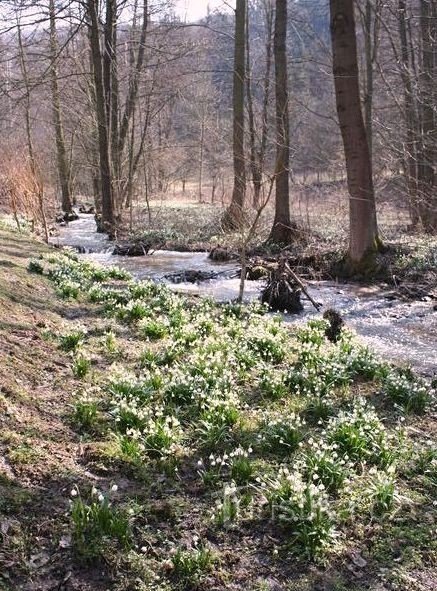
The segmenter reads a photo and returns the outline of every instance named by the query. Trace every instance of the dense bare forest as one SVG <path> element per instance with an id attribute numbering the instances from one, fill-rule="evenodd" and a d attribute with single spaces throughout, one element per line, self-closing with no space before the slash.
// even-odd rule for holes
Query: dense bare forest
<path id="1" fill-rule="evenodd" d="M 345 159 L 340 131 L 351 125 L 340 120 L 340 128 L 336 112 L 343 113 L 342 96 L 350 96 L 358 71 L 344 78 L 356 44 L 360 82 L 356 81 L 355 103 L 359 100 L 363 119 L 360 142 L 368 145 L 367 188 L 357 179 L 366 195 L 375 193 L 377 203 L 389 203 L 400 215 L 408 212 L 410 225 L 434 232 L 436 224 L 434 178 L 435 147 L 435 55 L 434 8 L 431 2 L 356 2 L 354 22 L 338 21 L 335 10 L 343 20 L 345 6 L 330 6 L 336 80 L 345 84 L 337 90 L 337 110 L 331 59 L 329 3 L 321 1 L 289 2 L 275 23 L 275 2 L 238 2 L 236 23 L 232 11 L 213 12 L 197 24 L 182 23 L 165 3 L 2 2 L 1 99 L 3 206 L 45 224 L 51 223 L 43 210 L 69 210 L 83 197 L 93 201 L 103 229 L 113 234 L 129 218 L 137 220 L 137 208 L 144 208 L 146 202 L 175 195 L 199 199 L 200 202 L 226 203 L 258 209 L 272 177 L 284 165 L 292 194 L 314 193 L 311 208 L 348 191 L 353 197 L 355 176 L 347 147 Z M 276 196 L 276 217 L 281 216 L 289 229 L 300 217 L 294 203 L 289 213 L 290 190 Z M 286 61 L 282 63 L 275 43 L 282 34 Z M 363 211 L 350 213 L 355 232 Z M 284 114 L 287 129 L 277 130 L 277 118 Z M 334 49 L 348 43 L 344 54 Z M 346 187 L 346 161 L 350 178 Z"/>
<path id="2" fill-rule="evenodd" d="M 436 568 L 437 209 L 437 0 L 245 0 L 204 2 L 160 0 L 0 0 L 0 588 L 9 591 L 317 591 L 430 591 L 436 588 Z"/>

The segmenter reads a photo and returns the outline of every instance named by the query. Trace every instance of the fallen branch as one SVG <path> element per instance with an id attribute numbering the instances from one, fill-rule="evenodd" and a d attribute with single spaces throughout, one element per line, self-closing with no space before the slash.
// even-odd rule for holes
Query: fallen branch
<path id="1" fill-rule="evenodd" d="M 287 263 L 285 263 L 285 267 L 287 271 L 288 271 L 295 281 L 300 287 L 302 291 L 313 305 L 318 312 L 322 307 L 322 304 L 319 303 L 314 300 L 307 290 L 305 286 L 298 276 L 294 272 Z"/>

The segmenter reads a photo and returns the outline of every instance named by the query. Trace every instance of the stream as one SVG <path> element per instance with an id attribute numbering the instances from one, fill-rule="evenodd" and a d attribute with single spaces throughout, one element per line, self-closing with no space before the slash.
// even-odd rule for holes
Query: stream
<path id="1" fill-rule="evenodd" d="M 431 376 L 437 372 L 437 311 L 433 310 L 434 303 L 430 297 L 428 301 L 406 301 L 396 297 L 388 287 L 372 286 L 324 281 L 307 282 L 308 290 L 314 299 L 323 304 L 322 312 L 317 312 L 309 301 L 302 295 L 304 310 L 300 315 L 283 315 L 286 323 L 301 323 L 311 317 L 316 317 L 329 308 L 335 308 L 340 312 L 347 325 L 353 328 L 367 344 L 386 358 L 398 363 L 411 365 L 419 372 Z M 114 265 L 127 270 L 136 278 L 163 281 L 172 289 L 180 293 L 211 297 L 220 302 L 232 300 L 238 296 L 239 280 L 235 275 L 239 268 L 236 262 L 224 263 L 212 262 L 204 252 L 180 252 L 159 250 L 142 257 L 112 256 L 113 245 L 104 234 L 97 234 L 93 215 L 81 214 L 79 220 L 59 228 L 59 236 L 50 238 L 51 243 L 58 246 L 80 247 L 86 253 L 79 255 L 88 260 L 105 265 Z M 173 283 L 166 276 L 192 270 L 221 274 L 216 278 L 194 283 L 183 282 Z M 245 302 L 258 298 L 263 285 L 263 281 L 247 281 L 245 287 Z"/>

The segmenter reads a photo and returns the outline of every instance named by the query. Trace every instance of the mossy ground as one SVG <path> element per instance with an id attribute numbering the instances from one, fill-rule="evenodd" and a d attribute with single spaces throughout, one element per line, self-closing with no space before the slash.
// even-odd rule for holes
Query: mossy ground
<path id="1" fill-rule="evenodd" d="M 106 378 L 115 361 L 128 370 L 137 370 L 145 339 L 136 328 L 103 315 L 101 304 L 93 304 L 81 295 L 78 300 L 62 300 L 46 277 L 26 271 L 29 259 L 47 251 L 46 247 L 25 236 L 0 229 L 0 541 L 0 589 L 47 590 L 175 590 L 183 587 L 207 590 L 350 590 L 357 591 L 366 589 L 430 591 L 436 587 L 435 507 L 435 475 L 426 473 L 430 463 L 413 457 L 404 460 L 398 475 L 400 503 L 386 518 L 351 515 L 345 526 L 341 545 L 321 562 L 312 563 L 287 551 L 280 528 L 258 515 L 243 517 L 227 528 L 210 527 L 211 491 L 205 488 L 196 472 L 197 450 L 180 465 L 179 475 L 160 469 L 154 461 L 135 464 L 123 457 L 110 431 L 106 413 L 100 410 L 92 429 L 83 429 L 71 419 L 77 392 Z M 113 482 L 119 485 L 114 500 L 134 512 L 134 544 L 127 550 L 108 544 L 101 561 L 86 565 L 75 554 L 71 538 L 72 529 L 68 500 L 73 486 L 85 491 L 93 485 L 105 491 Z M 214 564 L 201 580 L 176 578 L 171 560 L 170 548 L 192 545 L 194 531 L 214 549 Z M 79 323 L 87 327 L 86 346 L 92 369 L 81 380 L 73 376 L 71 355 L 61 349 L 59 336 L 73 331 Z M 348 391 L 338 393 L 337 405 L 345 404 L 359 394 L 372 401 L 388 428 L 399 420 L 399 412 L 386 405 L 376 382 L 357 380 Z M 435 414 L 405 417 L 405 428 L 411 441 L 435 440 Z M 253 405 L 266 404 L 274 410 L 284 412 L 283 400 L 267 402 L 248 390 L 248 399 Z M 243 424 L 245 434 L 254 429 L 254 415 L 248 407 Z M 115 335 L 116 347 L 109 347 L 105 338 L 109 330 Z M 300 405 L 291 399 L 285 406 L 291 411 Z M 269 466 L 262 456 L 257 461 L 261 470 Z"/>

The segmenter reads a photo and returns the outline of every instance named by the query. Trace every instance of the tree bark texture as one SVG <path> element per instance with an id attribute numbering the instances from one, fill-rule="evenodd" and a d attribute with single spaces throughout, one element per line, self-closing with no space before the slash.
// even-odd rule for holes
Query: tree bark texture
<path id="1" fill-rule="evenodd" d="M 364 263 L 368 256 L 375 252 L 378 246 L 378 238 L 375 201 L 370 154 L 361 107 L 358 68 L 356 31 L 353 0 L 330 0 L 331 30 L 331 37 L 333 57 L 333 69 L 337 111 L 344 148 L 349 196 L 350 229 L 349 258 L 353 266 Z"/>
<path id="2" fill-rule="evenodd" d="M 246 37 L 246 0 L 237 0 L 236 4 L 235 21 L 234 73 L 233 78 L 233 152 L 234 184 L 231 204 L 225 213 L 222 222 L 223 227 L 230 229 L 239 228 L 244 218 L 244 210 L 246 187 L 245 155 L 244 148 L 245 115 L 244 111 L 245 89 L 245 59 Z"/>
<path id="3" fill-rule="evenodd" d="M 109 133 L 108 122 L 106 110 L 105 93 L 103 74 L 102 53 L 101 54 L 98 12 L 98 0 L 87 0 L 87 8 L 89 23 L 89 34 L 94 78 L 96 105 L 96 115 L 98 131 L 99 159 L 101 181 L 102 203 L 102 222 L 105 230 L 112 236 L 114 232 L 114 211 L 112 181 L 112 170 L 110 158 Z"/>
<path id="4" fill-rule="evenodd" d="M 276 158 L 275 181 L 275 215 L 270 237 L 271 241 L 280 244 L 286 244 L 292 241 L 294 234 L 290 214 L 289 178 L 290 143 L 289 120 L 288 89 L 287 54 L 286 42 L 287 38 L 287 0 L 276 0 L 276 8 L 274 38 L 275 80 L 276 110 Z"/>

